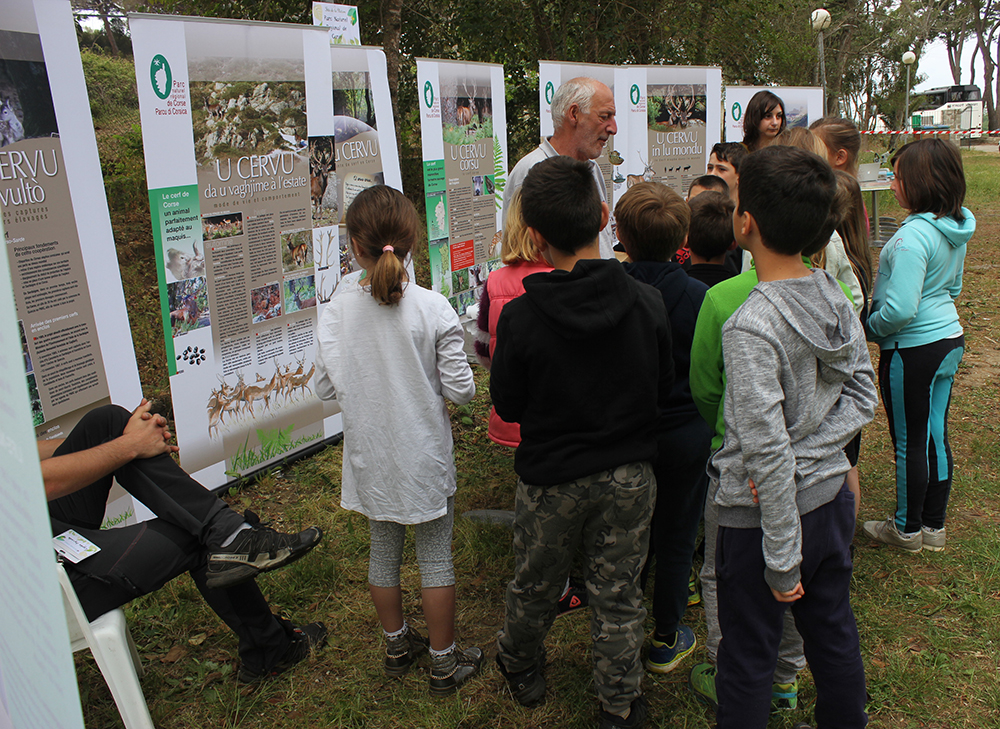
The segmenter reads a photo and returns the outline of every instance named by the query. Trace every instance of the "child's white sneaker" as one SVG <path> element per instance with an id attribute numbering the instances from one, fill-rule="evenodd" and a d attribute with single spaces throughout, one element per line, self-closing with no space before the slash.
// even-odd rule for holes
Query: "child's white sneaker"
<path id="1" fill-rule="evenodd" d="M 863 526 L 863 532 L 871 538 L 879 542 L 900 548 L 907 552 L 916 553 L 921 551 L 923 547 L 922 532 L 919 531 L 913 534 L 900 533 L 895 524 L 894 518 L 891 517 L 884 521 L 866 521 Z"/>
<path id="2" fill-rule="evenodd" d="M 945 528 L 935 529 L 923 526 L 921 530 L 922 534 L 922 545 L 924 549 L 935 552 L 944 550 L 946 539 Z"/>

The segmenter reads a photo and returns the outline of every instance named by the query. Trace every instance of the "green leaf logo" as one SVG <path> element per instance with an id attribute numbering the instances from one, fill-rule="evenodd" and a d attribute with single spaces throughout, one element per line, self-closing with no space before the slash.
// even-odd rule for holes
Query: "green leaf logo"
<path id="1" fill-rule="evenodd" d="M 434 92 L 432 84 L 430 81 L 426 81 L 424 88 L 424 100 L 426 105 L 428 109 L 432 108 L 434 100 Z"/>
<path id="2" fill-rule="evenodd" d="M 358 16 L 356 7 L 351 7 L 348 13 L 349 18 L 352 25 L 356 25 L 358 21 Z"/>
<path id="3" fill-rule="evenodd" d="M 554 84 L 550 81 L 546 83 L 545 90 L 545 97 L 546 103 L 551 104 L 552 100 L 554 96 Z"/>
<path id="4" fill-rule="evenodd" d="M 170 94 L 172 87 L 172 73 L 169 64 L 163 55 L 158 54 L 153 57 L 150 67 L 150 76 L 151 86 L 158 98 L 165 100 Z"/>
<path id="5" fill-rule="evenodd" d="M 732 106 L 731 112 L 731 116 L 734 121 L 739 121 L 742 116 L 742 108 L 740 102 L 734 102 Z"/>
<path id="6" fill-rule="evenodd" d="M 638 105 L 640 98 L 640 90 L 637 84 L 633 84 L 630 90 L 630 98 L 633 105 Z"/>

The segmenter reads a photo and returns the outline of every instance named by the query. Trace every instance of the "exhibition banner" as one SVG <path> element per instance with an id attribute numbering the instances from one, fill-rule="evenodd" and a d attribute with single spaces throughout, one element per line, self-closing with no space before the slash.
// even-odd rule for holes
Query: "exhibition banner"
<path id="1" fill-rule="evenodd" d="M 89 409 L 112 401 L 130 408 L 137 406 L 142 396 L 89 104 L 70 5 L 65 0 L 1 1 L 0 21 L 0 210 L 6 231 L 5 242 L 16 308 L 20 345 L 36 437 L 63 438 Z M 134 519 L 134 502 L 116 487 L 106 514 L 106 526 Z"/>
<path id="2" fill-rule="evenodd" d="M 691 182 L 706 172 L 708 158 L 712 146 L 720 141 L 722 76 L 720 68 L 705 67 L 653 66 L 630 66 L 619 68 L 617 101 L 620 133 L 625 132 L 626 145 L 619 145 L 623 162 L 614 181 L 618 195 L 637 182 L 653 180 L 664 184 L 682 196 L 686 196 Z M 618 101 L 624 95 L 625 102 Z"/>
<path id="3" fill-rule="evenodd" d="M 313 149 L 314 180 L 327 180 L 313 191 L 315 208 L 313 218 L 314 248 L 317 252 L 318 290 L 321 303 L 327 303 L 341 277 L 356 269 L 344 224 L 347 209 L 360 191 L 376 184 L 385 184 L 402 191 L 402 182 L 384 52 L 380 49 L 369 47 L 333 46 L 330 50 L 332 61 L 333 124 L 334 132 L 332 140 L 317 140 Z M 412 278 L 412 261 L 408 260 L 407 264 Z"/>
<path id="4" fill-rule="evenodd" d="M 760 91 L 769 91 L 781 98 L 785 105 L 786 127 L 802 126 L 807 128 L 810 124 L 823 116 L 823 90 L 819 87 L 769 87 L 747 86 L 726 86 L 725 91 L 725 136 L 727 142 L 740 142 L 744 139 L 743 116 L 747 105 L 754 95 Z"/>
<path id="5" fill-rule="evenodd" d="M 0 235 L 8 254 L 0 257 L 0 411 L 4 424 L 0 437 L 0 532 L 16 550 L 0 564 L 0 729 L 84 728 L 65 614 L 57 580 L 46 501 L 35 438 L 38 431 L 64 435 L 90 404 L 113 396 L 138 400 L 139 388 L 79 53 L 68 0 L 0 0 Z M 91 303 L 90 292 L 102 293 Z"/>
<path id="6" fill-rule="evenodd" d="M 0 24 L 0 204 L 17 313 L 17 321 L 36 436 L 46 438 L 64 436 L 88 409 L 113 400 L 131 408 L 138 404 L 141 393 L 81 61 L 68 2 L 21 3 L 4 0 Z"/>
<path id="7" fill-rule="evenodd" d="M 0 561 L 0 690 L 0 729 L 35 729 L 41 727 L 84 728 L 65 612 L 57 579 L 51 531 L 37 449 L 32 432 L 32 407 L 23 384 L 22 337 L 18 324 L 20 316 L 8 287 L 11 273 L 7 257 L 0 257 L 0 408 L 5 426 L 0 434 L 0 532 L 15 547 L 14 556 Z"/>
<path id="8" fill-rule="evenodd" d="M 166 16 L 130 15 L 164 331 L 181 464 L 208 488 L 217 487 L 342 431 L 337 403 L 319 401 L 312 389 L 316 350 L 315 329 L 323 297 L 327 300 L 339 279 L 342 264 L 336 226 L 343 209 L 335 179 L 338 118 L 334 109 L 332 50 L 325 28 Z"/>
<path id="9" fill-rule="evenodd" d="M 361 45 L 360 26 L 358 16 L 358 10 L 355 6 L 313 1 L 312 5 L 313 25 L 328 27 L 329 36 L 331 45 Z"/>
<path id="10" fill-rule="evenodd" d="M 502 65 L 417 59 L 417 79 L 420 99 L 421 127 L 430 265 L 433 289 L 446 297 L 461 317 L 470 306 L 479 302 L 489 272 L 499 267 L 499 234 L 502 217 L 502 199 L 507 171 L 507 157 L 504 76 Z"/>

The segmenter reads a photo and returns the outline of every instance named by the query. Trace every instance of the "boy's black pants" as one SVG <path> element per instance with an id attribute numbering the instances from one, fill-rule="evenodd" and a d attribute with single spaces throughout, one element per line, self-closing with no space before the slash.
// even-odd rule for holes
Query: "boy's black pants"
<path id="1" fill-rule="evenodd" d="M 850 603 L 849 594 L 852 566 L 849 550 L 855 527 L 854 498 L 845 485 L 832 501 L 802 516 L 802 553 L 801 574 L 804 596 L 792 603 L 777 602 L 764 578 L 765 564 L 762 549 L 762 530 L 720 527 L 716 552 L 720 622 L 723 636 L 718 653 L 717 691 L 719 703 L 717 722 L 719 729 L 763 729 L 767 725 L 771 701 L 771 688 L 786 607 L 790 607 L 804 642 L 805 654 L 817 688 L 815 715 L 818 729 L 858 729 L 867 725 L 865 679 L 855 618 Z"/>
<path id="2" fill-rule="evenodd" d="M 87 616 L 91 620 L 142 595 L 153 592 L 183 572 L 189 572 L 207 603 L 239 637 L 239 651 L 244 667 L 258 674 L 271 667 L 282 657 L 290 644 L 290 626 L 276 618 L 253 580 L 225 590 L 206 588 L 207 544 L 221 542 L 243 523 L 243 518 L 189 476 L 166 454 L 152 458 L 132 461 L 115 472 L 74 493 L 48 503 L 53 536 L 72 528 L 102 549 L 79 564 L 65 566 Z M 94 409 L 82 419 L 55 452 L 56 456 L 85 450 L 120 436 L 131 414 L 120 407 L 110 405 Z M 121 486 L 156 514 L 157 519 L 113 529 L 100 530 L 113 475 Z"/>

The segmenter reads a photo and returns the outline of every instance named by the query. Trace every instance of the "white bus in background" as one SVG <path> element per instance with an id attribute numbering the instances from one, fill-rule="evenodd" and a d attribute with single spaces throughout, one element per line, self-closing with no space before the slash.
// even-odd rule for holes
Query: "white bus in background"
<path id="1" fill-rule="evenodd" d="M 971 131 L 970 138 L 978 138 L 982 136 L 983 128 L 983 103 L 979 87 L 975 85 L 954 85 L 952 86 L 935 88 L 920 92 L 919 97 L 923 99 L 912 113 L 912 123 L 915 130 L 934 130 Z"/>

